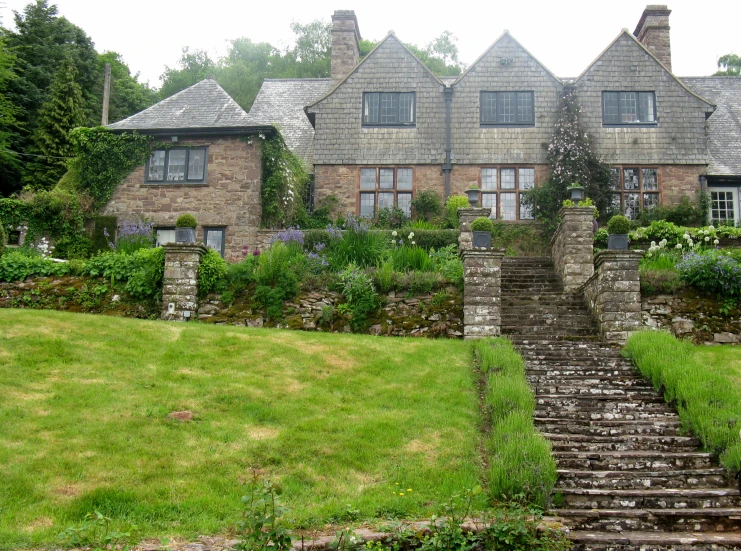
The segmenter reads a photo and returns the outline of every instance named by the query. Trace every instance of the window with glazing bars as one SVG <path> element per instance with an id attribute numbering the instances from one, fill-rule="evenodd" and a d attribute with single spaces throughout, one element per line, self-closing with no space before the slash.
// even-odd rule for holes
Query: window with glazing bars
<path id="1" fill-rule="evenodd" d="M 602 93 L 602 102 L 603 124 L 610 125 L 653 124 L 657 122 L 656 115 L 655 96 L 655 92 L 610 92 L 606 91 Z"/>
<path id="2" fill-rule="evenodd" d="M 611 211 L 620 212 L 630 219 L 637 219 L 642 209 L 651 209 L 659 205 L 660 197 L 659 193 L 658 168 L 652 167 L 611 167 Z"/>
<path id="3" fill-rule="evenodd" d="M 207 156 L 207 148 L 173 149 L 153 151 L 147 163 L 145 174 L 147 182 L 182 183 L 190 182 L 195 183 L 205 181 Z"/>
<path id="4" fill-rule="evenodd" d="M 523 204 L 522 200 L 526 192 L 535 186 L 535 169 L 528 167 L 487 167 L 481 169 L 480 177 L 481 183 L 481 203 L 484 208 L 489 208 L 491 212 L 490 218 L 505 220 L 530 220 L 534 218 L 530 208 Z"/>
<path id="5" fill-rule="evenodd" d="M 369 126 L 412 126 L 416 123 L 415 102 L 415 92 L 365 92 L 363 96 L 363 105 L 362 124 Z"/>
<path id="6" fill-rule="evenodd" d="M 525 126 L 534 125 L 534 92 L 530 91 L 522 92 L 481 92 L 480 103 L 480 120 L 482 125 L 502 125 Z"/>
<path id="7" fill-rule="evenodd" d="M 359 215 L 368 218 L 375 218 L 378 210 L 385 208 L 391 209 L 395 206 L 402 210 L 408 219 L 411 215 L 411 204 L 413 193 L 413 168 L 360 168 L 360 190 Z"/>

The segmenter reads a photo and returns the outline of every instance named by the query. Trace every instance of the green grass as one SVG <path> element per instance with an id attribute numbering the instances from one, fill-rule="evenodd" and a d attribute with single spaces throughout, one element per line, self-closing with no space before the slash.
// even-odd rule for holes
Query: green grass
<path id="1" fill-rule="evenodd" d="M 491 427 L 487 445 L 489 456 L 488 484 L 491 497 L 496 500 L 518 500 L 545 508 L 549 507 L 551 494 L 557 478 L 556 465 L 551 453 L 550 442 L 535 430 L 533 419 L 535 404 L 534 394 L 526 379 L 524 361 L 509 340 L 502 338 L 477 340 L 473 346 L 481 370 L 486 380 L 486 405 Z"/>
<path id="2" fill-rule="evenodd" d="M 470 365 L 471 345 L 457 340 L 402 339 L 142 321 L 55 312 L 0 309 L 0 549 L 55 544 L 55 535 L 95 509 L 114 518 L 115 527 L 134 523 L 146 537 L 224 533 L 238 519 L 241 497 L 254 469 L 283 486 L 285 502 L 299 526 L 320 526 L 345 512 L 349 505 L 367 519 L 379 513 L 414 517 L 429 515 L 442 500 L 479 482 L 477 397 Z M 184 410 L 193 411 L 194 421 L 174 421 L 167 414 Z M 399 489 L 413 489 L 400 498 Z"/>
<path id="3" fill-rule="evenodd" d="M 625 354 L 634 360 L 640 371 L 651 380 L 657 389 L 663 389 L 666 400 L 675 404 L 684 427 L 701 440 L 705 449 L 718 455 L 722 464 L 736 472 L 741 466 L 741 443 L 738 438 L 741 427 L 741 388 L 738 377 L 741 370 L 741 350 L 733 348 L 719 350 L 701 349 L 686 341 L 679 341 L 669 333 L 657 331 L 642 331 L 632 335 L 624 350 Z M 729 366 L 724 364 L 730 357 L 735 363 Z"/>

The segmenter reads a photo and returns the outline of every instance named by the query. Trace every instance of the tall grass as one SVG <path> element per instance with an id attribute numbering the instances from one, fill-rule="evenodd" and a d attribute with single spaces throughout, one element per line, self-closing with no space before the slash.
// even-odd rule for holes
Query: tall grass
<path id="1" fill-rule="evenodd" d="M 623 353 L 634 361 L 643 375 L 650 378 L 655 387 L 663 391 L 666 400 L 675 404 L 683 425 L 701 440 L 705 449 L 719 456 L 721 463 L 727 468 L 737 471 L 741 468 L 741 442 L 738 437 L 741 426 L 741 391 L 733 385 L 729 379 L 700 364 L 693 356 L 693 348 L 689 342 L 679 341 L 668 332 L 645 331 L 634 334 L 627 343 Z"/>
<path id="2" fill-rule="evenodd" d="M 345 231 L 334 239 L 330 239 L 327 245 L 327 257 L 330 267 L 335 271 L 343 270 L 348 264 L 354 264 L 361 268 L 371 267 L 377 265 L 388 251 L 389 244 L 383 232 L 369 231 L 370 226 L 367 220 L 352 217 L 348 216 Z"/>
<path id="3" fill-rule="evenodd" d="M 394 270 L 405 272 L 410 271 L 432 271 L 434 267 L 427 251 L 421 247 L 402 245 L 391 250 L 391 256 L 393 263 Z"/>
<path id="4" fill-rule="evenodd" d="M 492 498 L 498 500 L 520 500 L 545 508 L 549 506 L 551 493 L 557 478 L 556 464 L 551 454 L 550 442 L 535 431 L 533 420 L 535 405 L 535 396 L 526 379 L 524 361 L 508 340 L 502 338 L 478 339 L 473 346 L 480 368 L 486 379 L 486 404 L 491 420 L 491 429 L 487 444 L 489 455 L 489 491 Z"/>

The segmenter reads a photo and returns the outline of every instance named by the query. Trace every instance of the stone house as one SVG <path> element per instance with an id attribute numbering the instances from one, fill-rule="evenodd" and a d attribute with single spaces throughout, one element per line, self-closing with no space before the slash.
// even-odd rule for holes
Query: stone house
<path id="1" fill-rule="evenodd" d="M 228 257 L 240 257 L 243 246 L 255 244 L 261 217 L 261 185 L 262 181 L 261 136 L 268 136 L 276 131 L 273 126 L 251 124 L 247 119 L 247 113 L 210 77 L 137 114 L 108 126 L 115 132 L 137 132 L 153 136 L 161 146 L 157 146 L 146 164 L 135 169 L 115 191 L 101 214 L 116 216 L 120 222 L 128 218 L 143 218 L 154 222 L 158 245 L 174 241 L 175 223 L 179 214 L 188 213 L 195 215 L 199 225 L 197 231 L 198 240 Z"/>
<path id="2" fill-rule="evenodd" d="M 560 99 L 567 85 L 576 89 L 582 106 L 582 121 L 593 140 L 598 154 L 613 167 L 614 205 L 632 218 L 642 209 L 677 204 L 684 195 L 693 200 L 702 189 L 710 191 L 712 202 L 711 214 L 713 221 L 738 221 L 741 174 L 741 77 L 679 78 L 671 72 L 669 8 L 649 4 L 632 34 L 625 28 L 577 79 L 558 78 L 506 31 L 458 78 L 437 78 L 391 32 L 364 59 L 359 60 L 360 29 L 353 11 L 337 11 L 333 14 L 331 79 L 266 80 L 247 118 L 254 124 L 275 124 L 314 173 L 314 200 L 336 195 L 343 211 L 372 217 L 380 208 L 397 205 L 408 213 L 411 199 L 422 190 L 434 190 L 442 196 L 460 193 L 472 185 L 479 186 L 482 204 L 491 208 L 493 218 L 515 221 L 532 219 L 532 214 L 519 202 L 523 192 L 547 179 L 546 148 L 559 112 Z"/>

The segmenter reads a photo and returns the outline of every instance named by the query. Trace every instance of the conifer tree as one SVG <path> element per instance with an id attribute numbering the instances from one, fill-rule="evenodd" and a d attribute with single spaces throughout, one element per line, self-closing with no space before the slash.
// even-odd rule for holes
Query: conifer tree
<path id="1" fill-rule="evenodd" d="M 65 58 L 51 84 L 49 97 L 39 110 L 38 125 L 32 137 L 33 145 L 32 154 L 39 155 L 27 164 L 23 183 L 35 189 L 51 189 L 67 171 L 67 158 L 74 156 L 74 150 L 69 140 L 69 131 L 85 123 L 84 101 L 80 85 L 76 81 L 77 71 L 71 59 Z"/>

